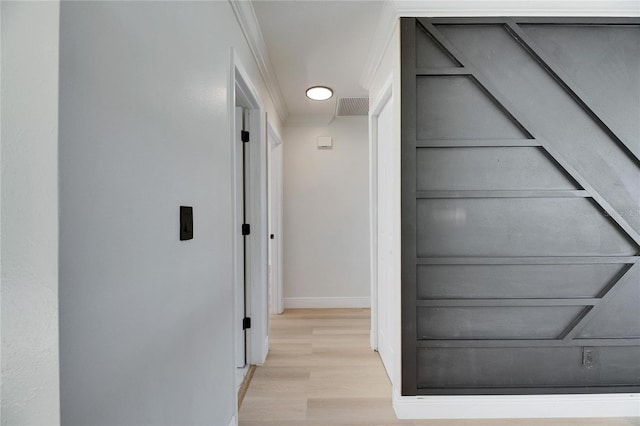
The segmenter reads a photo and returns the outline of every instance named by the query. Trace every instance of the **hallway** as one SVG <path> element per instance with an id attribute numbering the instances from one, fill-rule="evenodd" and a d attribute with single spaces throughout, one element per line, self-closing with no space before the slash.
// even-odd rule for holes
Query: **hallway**
<path id="1" fill-rule="evenodd" d="M 305 425 L 328 426 L 381 426 L 385 425 L 446 426 L 639 426 L 638 419 L 567 419 L 439 420 L 401 421 L 396 419 L 391 404 L 391 386 L 377 352 L 371 351 L 369 342 L 370 309 L 290 309 L 283 314 L 271 316 L 271 347 L 266 363 L 257 368 L 244 399 L 239 414 L 240 426 L 290 426 Z"/>

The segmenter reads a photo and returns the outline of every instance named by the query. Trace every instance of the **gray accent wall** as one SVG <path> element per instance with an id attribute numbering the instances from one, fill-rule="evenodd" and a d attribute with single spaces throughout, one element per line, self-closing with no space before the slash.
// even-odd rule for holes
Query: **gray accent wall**
<path id="1" fill-rule="evenodd" d="M 402 110 L 402 395 L 638 392 L 640 385 L 640 162 L 638 146 L 640 142 L 640 21 L 635 18 L 401 18 Z"/>

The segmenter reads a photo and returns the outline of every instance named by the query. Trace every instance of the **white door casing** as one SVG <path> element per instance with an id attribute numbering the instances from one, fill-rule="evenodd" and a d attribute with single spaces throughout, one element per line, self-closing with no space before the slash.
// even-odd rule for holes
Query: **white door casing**
<path id="1" fill-rule="evenodd" d="M 246 351 L 245 332 L 241 326 L 245 313 L 245 239 L 234 234 L 236 238 L 234 246 L 234 255 L 236 260 L 234 263 L 235 277 L 234 288 L 234 303 L 235 365 L 238 369 L 244 367 L 246 363 Z M 241 131 L 243 128 L 243 116 L 244 112 L 243 108 L 235 106 L 235 113 L 234 140 L 234 180 L 235 182 L 233 196 L 234 196 L 234 230 L 240 230 L 244 221 L 244 166 L 243 143 L 241 140 Z"/>
<path id="2" fill-rule="evenodd" d="M 266 116 L 264 106 L 248 74 L 232 48 L 230 56 L 229 102 L 231 143 L 235 144 L 237 136 L 235 132 L 236 122 L 235 108 L 240 105 L 246 109 L 244 126 L 250 132 L 245 179 L 246 201 L 245 205 L 246 215 L 245 220 L 251 227 L 250 233 L 245 242 L 245 261 L 239 254 L 243 238 L 241 230 L 242 223 L 234 223 L 233 237 L 234 288 L 238 288 L 243 276 L 239 274 L 242 262 L 248 266 L 244 270 L 246 285 L 245 290 L 246 316 L 251 318 L 251 327 L 246 334 L 246 364 L 264 364 L 268 350 L 268 311 L 267 290 L 268 268 L 267 251 L 268 238 L 267 217 L 267 167 Z M 232 198 L 241 184 L 238 180 L 238 150 L 232 148 L 232 164 L 234 164 Z M 239 336 L 238 327 L 242 328 L 242 323 L 238 324 L 237 319 L 242 318 L 237 311 L 234 315 L 234 335 Z M 239 217 L 237 210 L 238 206 L 234 203 L 233 213 L 234 221 Z M 240 310 L 240 294 L 235 295 L 237 310 Z M 240 347 L 236 342 L 234 353 Z M 234 360 L 240 357 L 236 354 Z"/>
<path id="3" fill-rule="evenodd" d="M 283 163 L 282 158 L 283 154 L 282 139 L 271 124 L 268 122 L 269 166 L 269 233 L 274 236 L 269 242 L 269 264 L 270 272 L 269 276 L 270 280 L 269 284 L 270 292 L 269 298 L 270 302 L 270 314 L 279 314 L 284 311 L 283 280 L 283 225 L 282 221 L 283 203 L 283 186 L 282 173 Z"/>
<path id="4" fill-rule="evenodd" d="M 389 376 L 394 382 L 397 356 L 393 348 L 397 347 L 399 306 L 398 283 L 399 272 L 399 237 L 398 233 L 399 209 L 399 199 L 396 189 L 399 185 L 399 149 L 394 144 L 395 127 L 394 116 L 396 112 L 392 90 L 394 77 L 390 75 L 372 104 L 370 111 L 370 217 L 371 227 L 370 231 L 371 245 L 371 293 L 372 313 L 371 347 L 378 351 Z"/>
<path id="5" fill-rule="evenodd" d="M 391 342 L 392 326 L 391 309 L 390 303 L 393 297 L 391 284 L 395 274 L 393 234 L 392 229 L 395 221 L 393 204 L 388 201 L 393 198 L 395 185 L 394 177 L 386 163 L 393 158 L 393 153 L 391 148 L 392 130 L 393 97 L 390 97 L 383 107 L 378 117 L 377 123 L 378 127 L 378 189 L 377 206 L 378 218 L 377 229 L 378 235 L 377 256 L 378 298 L 378 351 L 389 375 L 392 376 L 393 358 L 393 347 Z"/>

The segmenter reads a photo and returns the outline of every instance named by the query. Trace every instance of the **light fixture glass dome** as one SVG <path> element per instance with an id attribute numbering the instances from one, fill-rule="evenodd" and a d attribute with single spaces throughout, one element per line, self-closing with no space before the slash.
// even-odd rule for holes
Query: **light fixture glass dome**
<path id="1" fill-rule="evenodd" d="M 324 86 L 315 86 L 307 89 L 306 94 L 307 97 L 313 100 L 321 101 L 330 99 L 333 95 L 333 91 L 329 88 Z"/>

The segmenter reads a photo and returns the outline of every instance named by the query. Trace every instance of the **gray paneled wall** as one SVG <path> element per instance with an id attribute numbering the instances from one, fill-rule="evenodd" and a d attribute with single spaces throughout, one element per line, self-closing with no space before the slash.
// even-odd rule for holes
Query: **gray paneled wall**
<path id="1" fill-rule="evenodd" d="M 401 28 L 402 93 L 402 248 L 403 394 L 475 394 L 628 392 L 640 390 L 640 76 L 640 20 L 633 18 L 403 18 Z"/>

